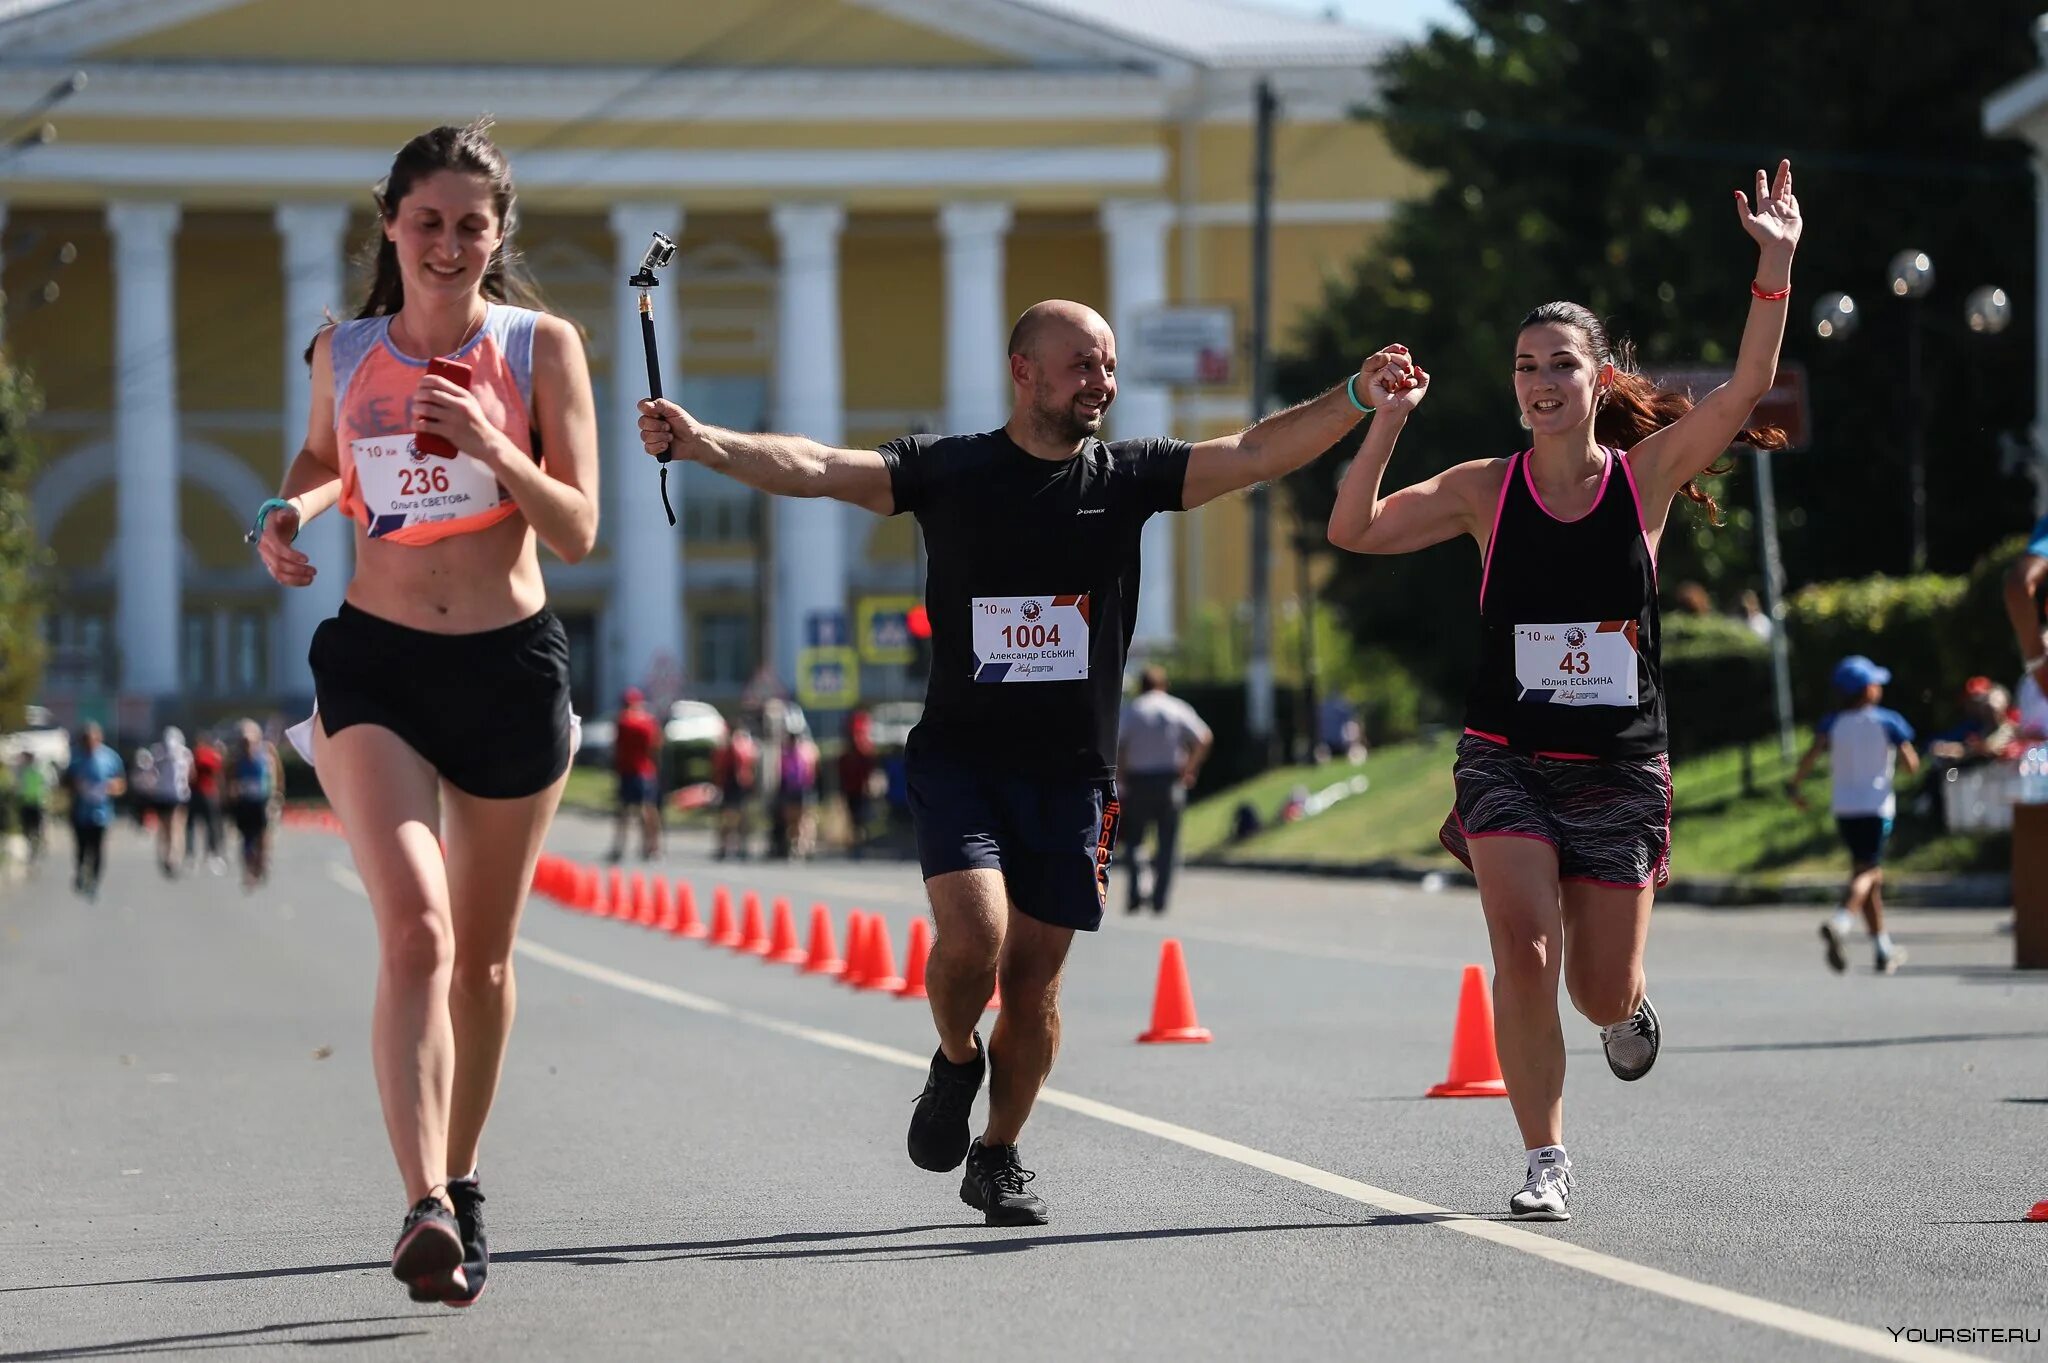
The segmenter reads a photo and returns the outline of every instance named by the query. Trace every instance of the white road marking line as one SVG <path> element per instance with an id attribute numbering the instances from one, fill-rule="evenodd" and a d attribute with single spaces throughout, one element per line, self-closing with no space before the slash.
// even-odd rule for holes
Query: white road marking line
<path id="1" fill-rule="evenodd" d="M 1049 1087 L 1039 1101 L 1331 1193 L 1390 1214 L 1428 1218 L 1428 1223 L 1621 1284 L 1769 1328 L 1877 1358 L 1901 1360 L 1964 1360 L 1968 1355 L 1892 1338 L 1889 1333 L 1700 1282 L 1496 1221 L 1479 1219 L 1199 1131 Z M 522 937 L 514 946 L 521 956 L 623 991 L 918 1072 L 927 1070 L 928 1058 L 840 1033 L 753 1012 L 578 958 Z"/>
<path id="2" fill-rule="evenodd" d="M 1426 1218 L 1427 1223 L 1620 1284 L 1755 1324 L 1876 1358 L 1930 1362 L 1972 1360 L 1973 1356 L 1894 1338 L 1889 1333 L 1694 1280 L 1500 1222 L 1481 1219 L 1186 1127 L 1048 1086 L 1039 1101 L 1346 1198 L 1389 1214 Z M 579 958 L 523 937 L 514 944 L 518 955 L 650 999 L 918 1072 L 927 1070 L 928 1058 L 849 1035 L 753 1012 Z M 360 894 L 364 887 L 352 870 L 330 862 L 333 879 Z"/>

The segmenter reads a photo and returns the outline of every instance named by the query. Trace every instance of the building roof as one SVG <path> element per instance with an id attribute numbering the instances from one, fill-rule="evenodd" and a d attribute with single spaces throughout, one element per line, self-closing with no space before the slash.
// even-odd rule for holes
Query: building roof
<path id="1" fill-rule="evenodd" d="M 1390 31 L 1362 27 L 1331 18 L 1308 17 L 1245 0 L 1121 0 L 1110 6 L 1095 0 L 1003 0 L 1007 4 L 1090 27 L 1198 66 L 1225 69 L 1355 66 L 1367 65 L 1404 40 Z"/>

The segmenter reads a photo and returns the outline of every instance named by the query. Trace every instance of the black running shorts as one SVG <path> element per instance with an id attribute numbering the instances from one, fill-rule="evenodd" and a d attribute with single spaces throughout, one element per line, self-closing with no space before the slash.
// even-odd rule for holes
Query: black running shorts
<path id="1" fill-rule="evenodd" d="M 1469 840 L 1497 836 L 1528 838 L 1550 844 L 1557 853 L 1559 879 L 1623 887 L 1661 887 L 1669 881 L 1671 783 L 1667 756 L 1606 760 L 1528 756 L 1469 733 L 1458 745 L 1454 772 L 1456 805 L 1439 832 L 1440 842 L 1470 868 Z"/>
<path id="2" fill-rule="evenodd" d="M 1032 776 L 1000 764 L 970 762 L 952 755 L 921 751 L 914 744 L 906 756 L 907 788 L 924 878 L 968 869 L 990 869 L 1002 872 L 1011 902 L 1030 918 L 1055 926 L 1090 932 L 1099 928 L 1107 900 L 1109 867 L 1115 844 L 1119 812 L 1112 781 Z"/>
<path id="3" fill-rule="evenodd" d="M 568 642 L 563 626 L 548 609 L 510 626 L 475 634 L 439 634 L 406 628 L 344 604 L 337 615 L 318 626 L 309 653 L 320 723 L 330 737 L 358 723 L 388 728 L 416 751 L 448 782 L 469 795 L 497 799 L 523 798 L 549 788 L 568 770 L 572 749 Z"/>

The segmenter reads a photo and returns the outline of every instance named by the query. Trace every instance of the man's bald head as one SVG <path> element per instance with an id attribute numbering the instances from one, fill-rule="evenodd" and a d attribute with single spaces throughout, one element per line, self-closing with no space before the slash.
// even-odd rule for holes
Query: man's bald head
<path id="1" fill-rule="evenodd" d="M 1041 344 L 1058 340 L 1069 342 L 1069 348 L 1084 348 L 1087 341 L 1099 342 L 1113 350 L 1113 338 L 1108 323 L 1099 313 L 1085 305 L 1067 300 L 1046 300 L 1030 306 L 1016 321 L 1009 339 L 1008 354 L 1038 359 Z M 1082 347 L 1074 347 L 1073 342 L 1082 342 Z"/>

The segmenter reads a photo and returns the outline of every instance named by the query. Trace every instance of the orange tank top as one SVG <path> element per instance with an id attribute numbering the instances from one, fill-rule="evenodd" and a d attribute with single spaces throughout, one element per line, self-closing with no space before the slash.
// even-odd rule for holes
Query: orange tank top
<path id="1" fill-rule="evenodd" d="M 420 451 L 413 437 L 412 399 L 428 362 L 402 354 L 391 342 L 389 315 L 338 322 L 331 337 L 342 510 L 365 526 L 371 539 L 420 546 L 494 525 L 517 513 L 517 505 L 484 463 L 461 451 L 446 459 Z M 539 312 L 491 303 L 480 331 L 452 357 L 472 367 L 471 390 L 488 420 L 520 451 L 538 460 L 532 412 L 532 343 Z"/>

